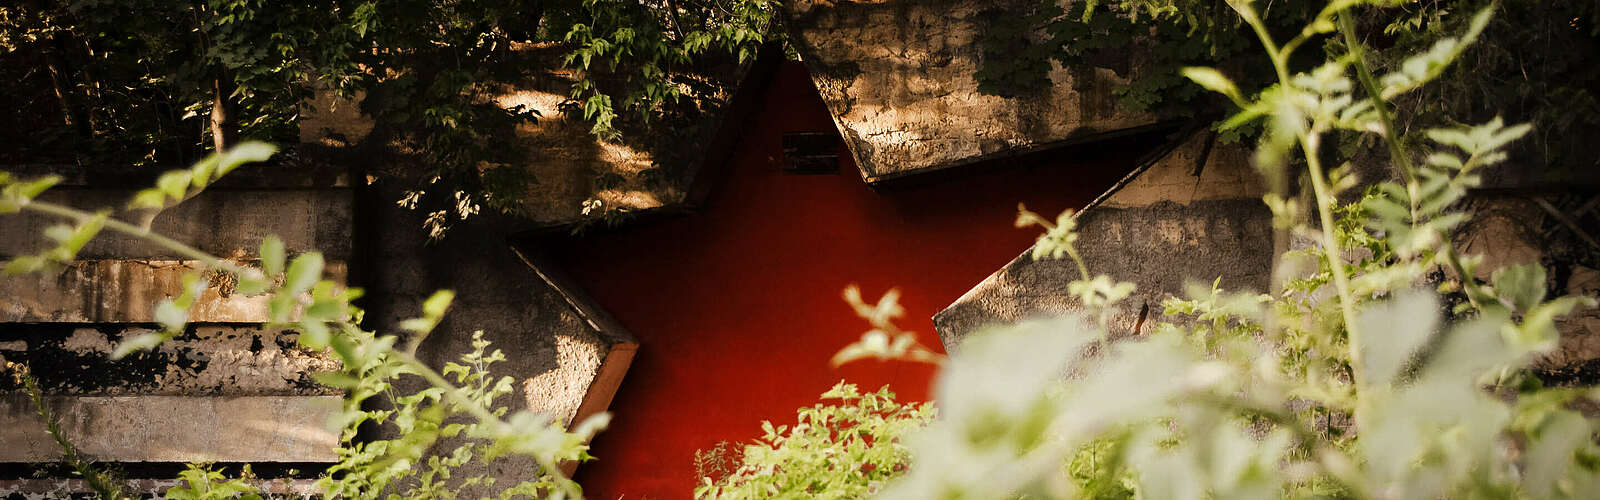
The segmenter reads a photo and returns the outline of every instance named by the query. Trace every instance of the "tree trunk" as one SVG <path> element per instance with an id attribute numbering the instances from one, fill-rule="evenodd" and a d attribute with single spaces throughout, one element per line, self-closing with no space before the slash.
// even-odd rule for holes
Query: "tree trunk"
<path id="1" fill-rule="evenodd" d="M 77 139 L 88 139 L 92 134 L 87 114 L 76 98 L 75 86 L 71 80 L 70 71 L 62 57 L 52 49 L 47 49 L 44 54 L 54 92 L 62 109 L 63 118 L 63 124 L 74 131 Z"/>
<path id="2" fill-rule="evenodd" d="M 62 109 L 63 124 L 73 130 L 78 140 L 86 140 L 92 136 L 92 127 L 88 113 L 78 98 L 78 89 L 74 82 L 72 68 L 63 54 L 67 53 L 65 36 L 59 31 L 53 31 L 41 48 L 41 54 L 45 61 L 54 92 Z M 34 0 L 30 6 L 38 15 L 51 10 L 41 0 Z"/>
<path id="3" fill-rule="evenodd" d="M 215 151 L 220 152 L 225 150 L 238 142 L 238 132 L 236 111 L 237 105 L 232 97 L 235 86 L 230 74 L 226 69 L 219 68 L 214 83 L 213 103 L 210 120 L 210 127 Z"/>

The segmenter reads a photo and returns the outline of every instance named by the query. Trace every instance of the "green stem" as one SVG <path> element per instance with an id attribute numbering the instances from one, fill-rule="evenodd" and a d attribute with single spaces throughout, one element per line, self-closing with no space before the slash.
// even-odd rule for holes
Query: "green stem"
<path id="1" fill-rule="evenodd" d="M 1087 281 L 1091 279 L 1085 262 L 1079 254 L 1074 246 L 1067 246 L 1067 252 L 1070 258 L 1074 261 L 1079 272 L 1082 280 Z"/>
<path id="2" fill-rule="evenodd" d="M 1345 321 L 1351 361 L 1356 374 L 1361 374 L 1361 332 L 1356 322 L 1355 301 L 1344 267 L 1340 250 L 1335 234 L 1333 211 L 1335 199 L 1328 186 L 1318 153 L 1320 132 L 1313 123 L 1308 130 L 1299 134 L 1298 139 L 1307 162 L 1313 189 L 1316 198 L 1321 226 L 1323 252 L 1328 261 L 1331 274 L 1339 295 L 1341 311 Z M 1285 54 L 1281 53 L 1267 31 L 1264 24 L 1251 8 L 1239 6 L 1229 3 L 1252 28 L 1271 58 L 1281 86 L 1287 89 L 1292 88 L 1292 81 L 1289 75 Z M 1357 421 L 1360 421 L 1362 402 L 1357 390 Z M 1362 377 L 1358 375 L 1355 381 L 1357 388 L 1362 387 Z"/>
<path id="3" fill-rule="evenodd" d="M 1273 64 L 1277 77 L 1283 85 L 1288 86 L 1291 81 L 1287 69 L 1287 64 L 1280 50 L 1266 29 L 1264 24 L 1251 7 L 1239 7 L 1230 0 L 1229 4 L 1252 29 L 1259 39 Z"/>
<path id="4" fill-rule="evenodd" d="M 64 462 L 75 470 L 86 482 L 93 491 L 103 499 L 117 500 L 124 498 L 121 488 L 102 472 L 94 468 L 91 463 L 83 458 L 76 447 L 64 436 L 57 421 L 45 401 L 43 392 L 37 381 L 26 366 L 17 366 L 18 377 L 35 408 L 37 415 L 44 421 L 47 431 L 52 437 L 62 452 Z"/>
<path id="5" fill-rule="evenodd" d="M 1318 136 L 1313 133 L 1301 134 L 1302 150 L 1305 154 L 1322 230 L 1320 231 L 1324 255 L 1328 262 L 1330 271 L 1339 296 L 1341 311 L 1346 327 L 1351 362 L 1357 387 L 1363 387 L 1362 350 L 1363 346 L 1361 332 L 1356 320 L 1355 300 L 1344 265 L 1342 253 L 1335 232 L 1336 228 L 1333 213 L 1335 202 L 1334 196 L 1327 184 L 1318 154 Z M 1360 406 L 1358 397 L 1358 411 Z"/>
<path id="6" fill-rule="evenodd" d="M 443 390 L 446 396 L 484 424 L 493 426 L 497 430 L 506 424 L 475 401 L 461 393 L 460 389 L 426 364 L 420 360 L 403 351 L 391 349 L 391 354 L 397 357 L 406 365 L 431 384 Z"/>
<path id="7" fill-rule="evenodd" d="M 1478 285 L 1474 276 L 1469 275 L 1465 267 L 1461 262 L 1452 245 L 1447 243 L 1439 250 L 1446 263 L 1459 275 L 1463 287 L 1463 291 L 1472 307 L 1481 311 L 1483 307 L 1478 298 L 1482 297 L 1489 298 L 1493 296 L 1481 290 L 1483 289 Z"/>
<path id="8" fill-rule="evenodd" d="M 178 241 L 153 232 L 146 228 L 138 226 L 113 218 L 107 218 L 104 223 L 104 228 L 133 236 L 158 245 L 185 257 L 199 261 L 208 266 L 220 268 L 238 276 L 250 271 L 246 268 L 220 259 L 205 252 Z M 96 214 L 57 204 L 28 199 L 20 204 L 22 209 L 75 220 L 80 222 L 93 218 Z"/>
<path id="9" fill-rule="evenodd" d="M 1354 30 L 1354 23 L 1350 15 L 1339 15 L 1338 25 L 1347 47 L 1352 65 L 1355 69 L 1359 80 L 1374 106 L 1376 112 L 1383 127 L 1383 136 L 1390 149 L 1392 161 L 1397 165 L 1409 184 L 1416 183 L 1415 169 L 1405 146 L 1399 135 L 1387 102 L 1383 99 L 1381 88 L 1367 63 L 1364 46 L 1358 39 Z M 1413 215 L 1415 215 L 1415 200 L 1411 202 Z"/>

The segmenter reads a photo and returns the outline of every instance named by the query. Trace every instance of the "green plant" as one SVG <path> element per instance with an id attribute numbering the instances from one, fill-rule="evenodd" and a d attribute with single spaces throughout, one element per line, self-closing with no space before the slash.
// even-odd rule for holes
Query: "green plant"
<path id="1" fill-rule="evenodd" d="M 1311 245 L 1284 258 L 1314 262 L 1276 294 L 1231 293 L 1216 281 L 1163 304 L 1174 318 L 1145 336 L 1108 342 L 1099 318 L 1131 289 L 1091 273 L 1074 248 L 1078 238 L 1069 213 L 1052 222 L 1024 210 L 1018 223 L 1045 226 L 1033 258 L 1071 258 L 1081 274 L 1068 288 L 1088 317 L 1064 317 L 990 329 L 967 339 L 945 364 L 934 389 L 942 418 L 904 440 L 912 450 L 912 467 L 882 493 L 884 498 L 1139 496 L 1153 498 L 1473 498 L 1488 497 L 1579 498 L 1600 484 L 1600 451 L 1593 422 L 1570 405 L 1595 393 L 1589 387 L 1547 388 L 1526 372 L 1528 362 L 1556 345 L 1555 318 L 1596 302 L 1586 297 L 1547 297 L 1545 270 L 1534 264 L 1497 269 L 1486 283 L 1476 279 L 1479 257 L 1459 254 L 1447 235 L 1470 217 L 1457 207 L 1487 168 L 1506 161 L 1508 145 L 1531 130 L 1528 125 L 1506 126 L 1501 120 L 1408 133 L 1395 125 L 1393 99 L 1414 91 L 1445 73 L 1490 22 L 1490 9 L 1479 11 L 1460 35 L 1440 39 L 1386 73 L 1374 72 L 1356 33 L 1355 8 L 1380 1 L 1338 0 L 1323 6 L 1289 41 L 1280 43 L 1252 1 L 1234 0 L 1227 4 L 1259 38 L 1276 81 L 1251 96 L 1214 68 L 1188 68 L 1184 75 L 1241 107 L 1224 128 L 1261 121 L 1263 131 L 1254 162 L 1277 189 L 1264 197 L 1276 225 Z M 1348 163 L 1329 169 L 1328 139 L 1337 133 L 1370 134 L 1388 146 L 1395 179 L 1357 179 Z M 1306 72 L 1291 70 L 1296 50 L 1334 34 L 1347 50 Z M 858 358 L 898 356 L 870 334 L 846 349 Z M 1338 202 L 1363 183 L 1371 186 L 1355 205 Z M 1297 203 L 1287 188 L 1295 177 L 1305 183 Z"/>
<path id="2" fill-rule="evenodd" d="M 763 437 L 744 448 L 738 468 L 723 478 L 704 477 L 694 493 L 697 499 L 790 498 L 860 498 L 877 492 L 889 479 L 903 473 L 909 461 L 909 451 L 901 441 L 902 436 L 926 426 L 936 417 L 928 403 L 906 404 L 896 402 L 894 394 L 885 387 L 876 392 L 862 393 L 853 385 L 841 381 L 820 397 L 825 400 L 838 400 L 835 404 L 820 404 L 798 410 L 795 425 L 774 425 L 770 422 L 762 422 Z"/>
<path id="3" fill-rule="evenodd" d="M 681 4 L 671 0 L 660 6 L 610 0 L 582 0 L 588 15 L 588 21 L 573 24 L 564 39 L 577 46 L 565 57 L 565 65 L 581 73 L 571 90 L 571 98 L 580 103 L 584 118 L 593 122 L 593 134 L 614 139 L 621 133 L 613 123 L 620 111 L 637 113 L 640 120 L 647 121 L 661 111 L 660 106 L 677 102 L 687 81 L 674 78 L 677 68 L 689 66 L 700 56 L 731 54 L 740 65 L 753 59 L 762 43 L 778 36 L 769 33 L 777 3 L 770 0 L 718 0 Z M 619 65 L 631 70 L 618 73 Z M 606 79 L 621 80 L 607 84 Z"/>
<path id="4" fill-rule="evenodd" d="M 310 251 L 289 259 L 281 239 L 266 237 L 259 248 L 259 267 L 225 260 L 101 212 L 92 213 L 37 199 L 61 179 L 52 177 L 22 181 L 0 171 L 0 213 L 28 212 L 73 222 L 49 227 L 43 233 L 57 245 L 38 254 L 18 256 L 5 263 L 6 275 L 56 270 L 71 263 L 83 246 L 102 231 L 115 231 L 153 244 L 197 263 L 182 279 L 183 291 L 176 297 L 160 301 L 153 314 L 162 331 L 127 339 L 114 350 L 113 357 L 153 347 L 183 331 L 208 273 L 230 275 L 237 280 L 235 293 L 251 296 L 269 294 L 272 326 L 296 330 L 302 348 L 331 351 L 342 364 L 340 371 L 317 374 L 320 382 L 349 392 L 344 408 L 333 418 L 342 431 L 341 461 L 318 483 L 329 497 L 374 498 L 392 495 L 421 498 L 448 497 L 464 484 L 494 487 L 492 479 L 480 476 L 453 477 L 451 472 L 473 460 L 488 461 L 514 454 L 532 458 L 539 466 L 539 475 L 499 490 L 502 497 L 581 497 L 581 488 L 560 471 L 561 462 L 587 459 L 587 440 L 607 424 L 608 416 L 603 414 L 579 423 L 571 433 L 548 417 L 523 410 L 512 413 L 495 401 L 511 391 L 511 379 L 489 377 L 486 368 L 504 357 L 499 351 L 487 351 L 488 343 L 475 337 L 474 350 L 437 371 L 415 358 L 414 351 L 448 310 L 454 293 L 440 290 L 423 303 L 421 316 L 400 323 L 408 338 L 361 330 L 363 311 L 351 304 L 363 291 L 324 278 L 322 254 Z M 239 166 L 267 159 L 275 148 L 249 141 L 223 153 L 213 154 L 190 168 L 164 173 L 153 187 L 136 193 L 129 205 L 134 208 L 162 210 L 187 200 Z M 194 467 L 184 474 L 189 484 L 178 492 L 205 496 L 234 490 L 238 483 L 218 479 L 214 471 Z M 392 426 L 401 436 L 391 440 L 361 441 L 355 429 L 367 422 Z M 426 387 L 414 392 L 398 390 L 395 382 L 402 377 L 419 377 Z M 384 394 L 392 409 L 363 409 L 363 402 Z M 74 467 L 88 467 L 54 430 Z M 428 455 L 445 439 L 456 439 L 449 453 Z"/>
<path id="5" fill-rule="evenodd" d="M 180 472 L 179 477 L 183 484 L 170 488 L 162 494 L 165 498 L 177 500 L 227 500 L 231 499 L 250 500 L 258 500 L 262 498 L 260 490 L 249 481 L 253 475 L 248 465 L 244 465 L 239 478 L 227 478 L 223 472 L 208 464 L 189 464 L 184 471 Z"/>

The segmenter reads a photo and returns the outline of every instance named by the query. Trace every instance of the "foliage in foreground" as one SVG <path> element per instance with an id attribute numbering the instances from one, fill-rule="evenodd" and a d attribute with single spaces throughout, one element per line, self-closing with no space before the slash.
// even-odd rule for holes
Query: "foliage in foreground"
<path id="1" fill-rule="evenodd" d="M 910 452 L 900 442 L 901 436 L 924 427 L 935 418 L 929 403 L 909 404 L 896 402 L 894 394 L 885 387 L 876 392 L 861 393 L 854 384 L 840 382 L 820 396 L 825 400 L 838 400 L 835 404 L 820 404 L 798 410 L 796 424 L 775 426 L 770 422 L 762 422 L 763 435 L 757 443 L 744 447 L 738 468 L 730 474 L 715 480 L 706 476 L 694 493 L 697 499 L 732 498 L 860 498 L 874 493 L 890 479 L 903 473 L 909 462 Z"/>
<path id="2" fill-rule="evenodd" d="M 941 418 L 894 443 L 911 449 L 912 466 L 877 496 L 890 499 L 1131 497 L 1158 498 L 1582 498 L 1600 487 L 1600 448 L 1595 442 L 1596 422 L 1570 407 L 1573 402 L 1598 396 L 1591 388 L 1546 388 L 1526 371 L 1529 361 L 1557 346 L 1556 318 L 1596 301 L 1585 297 L 1547 297 L 1547 273 L 1535 263 L 1506 267 L 1480 282 L 1479 257 L 1458 254 L 1448 235 L 1470 217 L 1456 208 L 1486 169 L 1506 160 L 1505 148 L 1531 129 L 1500 122 L 1432 129 L 1411 136 L 1398 127 L 1390 101 L 1438 77 L 1472 43 L 1490 19 L 1489 9 L 1476 14 L 1460 36 L 1442 38 L 1386 73 L 1374 75 L 1355 30 L 1352 8 L 1371 2 L 1339 0 L 1325 6 L 1288 42 L 1278 43 L 1253 1 L 1227 3 L 1257 34 L 1271 61 L 1277 82 L 1249 96 L 1217 69 L 1187 68 L 1184 75 L 1242 108 L 1224 127 L 1259 123 L 1264 131 L 1254 161 L 1275 189 L 1264 198 L 1278 227 L 1311 246 L 1285 255 L 1281 267 L 1300 270 L 1274 295 L 1229 292 L 1219 283 L 1191 287 L 1187 297 L 1164 303 L 1169 320 L 1142 337 L 1109 342 L 1104 319 L 1134 287 L 1091 272 L 1079 255 L 1073 213 L 1052 221 L 1023 210 L 1017 225 L 1044 227 L 1032 258 L 1071 259 L 1081 275 L 1067 287 L 1087 314 L 993 328 L 968 338 L 944 365 L 934 388 Z M 925 361 L 935 357 L 892 323 L 901 311 L 892 294 L 875 304 L 851 303 L 874 328 L 840 353 L 835 362 L 872 357 Z M 1390 148 L 1394 180 L 1357 179 L 1347 163 L 1328 170 L 1325 138 L 1337 133 L 1370 134 Z M 1332 32 L 1349 49 L 1308 72 L 1290 71 L 1294 50 Z M 770 482 L 800 484 L 829 474 L 781 463 L 769 468 Z M 1298 203 L 1287 187 L 1301 181 Z"/>
<path id="3" fill-rule="evenodd" d="M 235 293 L 251 296 L 270 295 L 271 328 L 294 329 L 300 346 L 317 351 L 331 351 L 341 363 L 340 371 L 316 374 L 319 382 L 348 392 L 343 406 L 329 424 L 341 431 L 340 462 L 330 467 L 316 485 L 329 498 L 453 498 L 465 489 L 493 491 L 501 498 L 581 498 L 581 487 L 561 473 L 560 463 L 588 459 L 587 440 L 606 425 L 610 416 L 601 414 L 578 424 L 571 433 L 547 416 L 523 410 L 512 413 L 498 401 L 514 390 L 510 377 L 490 377 L 487 367 L 505 357 L 475 333 L 473 350 L 437 372 L 413 356 L 419 343 L 436 327 L 454 299 L 450 291 L 437 292 L 422 304 L 422 316 L 401 322 L 407 338 L 367 331 L 359 326 L 365 312 L 351 304 L 363 291 L 325 279 L 322 254 L 311 251 L 289 259 L 281 240 L 270 235 L 261 242 L 258 267 L 225 260 L 111 216 L 109 211 L 91 213 L 37 199 L 61 179 L 54 177 L 20 180 L 0 171 L 0 214 L 23 212 L 69 221 L 46 229 L 43 234 L 56 245 L 37 254 L 15 257 L 4 264 L 4 275 L 57 272 L 74 261 L 78 252 L 102 231 L 114 231 L 152 243 L 196 263 L 183 277 L 181 294 L 158 303 L 153 314 L 162 331 L 126 339 L 111 355 L 115 358 L 156 346 L 183 331 L 211 272 L 236 277 Z M 275 149 L 262 143 L 245 143 L 224 153 L 212 155 L 191 167 L 162 174 L 155 187 L 135 193 L 129 208 L 159 211 L 184 202 L 242 164 L 265 160 Z M 173 498 L 228 498 L 260 494 L 254 486 L 202 465 L 194 465 L 180 475 L 185 484 L 167 492 Z M 113 477 L 89 465 L 59 431 L 42 400 L 37 384 L 24 372 L 20 375 L 69 463 L 103 498 L 123 497 Z M 515 485 L 496 485 L 492 477 L 460 470 L 464 466 L 485 464 L 509 455 L 520 455 L 536 461 L 539 471 Z M 363 439 L 358 433 L 364 425 L 375 425 L 393 439 Z M 374 397 L 388 404 L 386 408 L 363 408 Z M 412 377 L 421 378 L 423 389 L 406 390 L 418 384 L 401 383 Z"/>

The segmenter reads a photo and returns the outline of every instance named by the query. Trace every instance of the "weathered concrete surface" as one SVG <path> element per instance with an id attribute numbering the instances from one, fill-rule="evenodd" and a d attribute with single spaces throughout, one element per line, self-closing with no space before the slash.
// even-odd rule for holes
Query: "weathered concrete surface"
<path id="1" fill-rule="evenodd" d="M 177 396 L 121 396 L 117 397 L 52 397 L 48 400 L 64 433 L 82 452 L 100 461 L 141 462 L 333 462 L 336 457 L 337 432 L 324 428 L 329 416 L 340 407 L 340 396 L 181 397 Z M 13 393 L 0 400 L 0 412 L 9 424 L 0 427 L 0 462 L 32 462 L 56 460 L 61 453 L 24 394 Z"/>
<path id="2" fill-rule="evenodd" d="M 0 324 L 0 365 L 7 361 L 29 366 L 46 394 L 111 396 L 126 395 L 242 396 L 283 395 L 336 395 L 338 391 L 316 383 L 312 374 L 337 370 L 340 365 L 329 352 L 308 350 L 297 345 L 297 332 L 256 326 L 191 325 L 186 333 L 167 341 L 151 351 L 136 352 L 120 360 L 109 359 L 119 340 L 153 331 L 145 328 L 120 325 L 42 324 L 11 324 Z M 11 377 L 0 377 L 0 392 L 22 390 Z"/>
<path id="3" fill-rule="evenodd" d="M 182 295 L 182 276 L 199 268 L 198 262 L 169 260 L 78 260 L 56 275 L 33 274 L 0 278 L 0 322 L 139 323 L 155 322 L 154 310 L 161 300 Z M 268 305 L 272 295 L 247 296 L 233 292 L 233 283 L 226 277 L 211 277 L 189 312 L 190 322 L 264 323 L 271 320 Z M 328 278 L 343 283 L 346 265 L 331 261 L 325 268 Z M 298 319 L 299 311 L 297 307 L 291 317 Z"/>
<path id="4" fill-rule="evenodd" d="M 377 319 L 376 330 L 399 333 L 398 322 L 419 314 L 421 305 L 434 291 L 447 288 L 457 293 L 451 310 L 418 351 L 419 358 L 439 366 L 471 350 L 472 332 L 482 330 L 494 349 L 506 351 L 509 360 L 496 365 L 497 375 L 512 375 L 519 389 L 512 406 L 542 412 L 564 421 L 572 418 L 609 348 L 597 331 L 518 257 L 504 237 L 480 225 L 467 225 L 438 243 L 427 243 L 426 234 L 414 225 L 415 214 L 388 208 L 380 215 L 392 223 L 381 224 L 383 232 L 374 248 L 376 260 L 384 264 L 365 286 L 369 292 L 369 318 Z"/>
<path id="5" fill-rule="evenodd" d="M 1134 283 L 1139 287 L 1111 317 L 1108 325 L 1117 336 L 1141 333 L 1161 318 L 1161 301 L 1167 297 L 1182 297 L 1187 282 L 1209 283 L 1221 276 L 1224 289 L 1268 291 L 1275 248 L 1269 212 L 1258 198 L 1266 188 L 1248 162 L 1248 151 L 1238 145 L 1217 143 L 1214 133 L 1202 131 L 1176 135 L 1173 147 L 1114 188 L 1078 216 L 1079 248 L 1091 272 Z M 933 318 L 946 348 L 954 349 L 963 337 L 990 324 L 1012 324 L 1032 317 L 1057 315 L 1082 309 L 1067 293 L 1067 284 L 1080 277 L 1071 260 L 1032 260 L 1030 249 L 975 287 Z"/>
<path id="6" fill-rule="evenodd" d="M 1239 144 L 1225 144 L 1217 142 L 1215 133 L 1202 132 L 1185 139 L 1169 154 L 1158 160 L 1104 201 L 1103 205 L 1110 207 L 1134 207 L 1151 205 L 1162 202 L 1170 202 L 1187 205 L 1197 201 L 1258 198 L 1267 192 L 1266 185 L 1259 173 L 1250 166 L 1248 149 Z"/>
<path id="7" fill-rule="evenodd" d="M 1479 266 L 1477 278 L 1487 281 L 1495 270 L 1514 265 L 1538 264 L 1547 257 L 1543 248 L 1548 242 L 1541 241 L 1547 215 L 1534 203 L 1527 199 L 1495 197 L 1475 200 L 1473 204 L 1473 219 L 1456 231 L 1454 239 L 1461 253 L 1469 255 L 1482 255 L 1484 260 Z"/>
<path id="8" fill-rule="evenodd" d="M 216 461 L 299 462 L 331 461 L 337 433 L 323 429 L 330 412 L 338 407 L 338 392 L 314 383 L 313 374 L 339 367 L 328 354 L 298 348 L 295 332 L 259 326 L 269 319 L 266 296 L 249 298 L 235 292 L 235 281 L 224 274 L 203 275 L 205 287 L 191 311 L 188 331 L 154 349 L 114 361 L 108 358 L 118 341 L 151 331 L 154 307 L 162 300 L 180 295 L 183 275 L 197 269 L 197 263 L 176 252 L 107 230 L 82 250 L 79 260 L 57 273 L 0 278 L 0 359 L 28 365 L 59 412 L 60 420 L 76 444 L 101 461 L 148 462 Z M 42 195 L 41 200 L 89 210 L 106 209 L 114 216 L 243 265 L 255 265 L 260 242 L 266 235 L 279 235 L 291 256 L 308 251 L 324 252 L 330 278 L 343 283 L 351 250 L 353 200 L 344 166 L 304 166 L 292 150 L 268 164 L 245 167 L 220 180 L 214 189 L 158 214 L 122 209 L 137 187 L 150 185 L 160 170 L 41 165 L 12 168 L 26 176 L 59 174 L 64 183 Z M 0 442 L 6 443 L 0 461 L 50 461 L 59 454 L 16 383 L 8 375 L 0 383 Z M 0 259 L 35 253 L 53 246 L 42 230 L 63 220 L 30 214 L 0 216 Z"/>
<path id="9" fill-rule="evenodd" d="M 1136 325 L 1160 317 L 1160 300 L 1166 296 L 1181 296 L 1185 280 L 1208 282 L 1220 276 L 1225 289 L 1264 291 L 1270 286 L 1275 256 L 1287 249 L 1313 245 L 1306 241 L 1276 242 L 1270 227 L 1270 214 L 1257 198 L 1265 188 L 1248 166 L 1248 156 L 1241 148 L 1215 145 L 1206 150 L 1201 133 L 1117 188 L 1097 206 L 1079 215 L 1080 246 L 1091 271 L 1138 284 L 1139 290 L 1110 321 L 1114 336 L 1135 333 Z M 1462 207 L 1474 216 L 1451 236 L 1455 247 L 1464 254 L 1484 257 L 1475 279 L 1489 281 L 1494 270 L 1518 264 L 1539 264 L 1549 271 L 1549 296 L 1573 295 L 1600 296 L 1600 245 L 1592 240 L 1600 230 L 1600 197 L 1591 192 L 1496 191 L 1471 195 Z M 947 348 L 955 348 L 963 337 L 988 324 L 1010 324 L 1032 316 L 1062 314 L 1080 309 L 1065 288 L 1078 275 L 1071 261 L 1032 261 L 1027 252 L 982 282 L 933 319 Z M 1559 382 L 1600 380 L 1600 310 L 1580 310 L 1556 322 L 1562 338 L 1556 349 L 1534 360 L 1532 368 L 1547 379 Z M 1380 180 L 1386 171 L 1366 167 L 1363 178 Z M 1294 262 L 1278 272 L 1293 273 Z"/>
<path id="10" fill-rule="evenodd" d="M 1120 311 L 1112 316 L 1109 325 L 1114 336 L 1137 334 L 1140 327 L 1152 327 L 1161 313 L 1160 301 L 1169 296 L 1182 297 L 1186 282 L 1208 283 L 1220 277 L 1226 289 L 1265 291 L 1269 285 L 1270 266 L 1274 253 L 1269 211 L 1259 200 L 1196 201 L 1187 206 L 1169 202 L 1134 208 L 1097 207 L 1078 216 L 1080 235 L 1078 246 L 1091 272 L 1135 283 L 1139 290 L 1122 302 Z M 1033 317 L 1058 315 L 1080 310 L 1080 305 L 1066 292 L 1068 283 L 1079 278 L 1076 266 L 1069 260 L 1033 260 L 1027 251 L 935 316 L 934 323 L 947 349 L 957 349 L 963 337 L 989 325 L 1014 323 Z"/>
<path id="11" fill-rule="evenodd" d="M 852 1 L 800 0 L 782 3 L 793 40 L 868 183 L 932 169 L 938 169 L 1153 124 L 1157 116 L 1128 112 L 1117 103 L 1111 89 L 1125 77 L 1108 70 L 1070 71 L 1052 62 L 1046 89 L 1005 96 L 981 93 L 975 76 L 985 57 L 979 37 L 996 22 L 1013 22 L 1029 4 L 1021 0 L 990 2 L 945 2 L 924 0 Z M 1130 67 L 1139 64 L 1128 54 Z"/>
<path id="12" fill-rule="evenodd" d="M 472 332 L 479 331 L 509 358 L 491 368 L 493 377 L 512 376 L 516 393 L 499 401 L 514 411 L 525 409 L 545 414 L 561 422 L 571 422 L 585 404 L 593 399 L 606 365 L 612 365 L 614 348 L 628 341 L 583 312 L 522 259 L 504 235 L 496 232 L 495 216 L 489 215 L 456 228 L 442 241 L 429 243 L 424 232 L 417 229 L 419 215 L 396 208 L 390 201 L 400 187 L 379 181 L 365 199 L 363 227 L 373 232 L 358 235 L 358 252 L 376 267 L 358 269 L 356 282 L 370 291 L 364 302 L 375 330 L 396 333 L 399 320 L 418 314 L 422 302 L 437 289 L 453 289 L 457 294 L 451 310 L 418 350 L 418 357 L 437 367 L 471 350 Z M 457 476 L 482 473 L 495 477 L 501 485 L 534 477 L 539 466 L 527 457 L 514 456 L 500 460 L 490 469 L 469 468 Z M 463 491 L 466 497 L 489 492 L 478 488 Z M 435 450 L 450 450 L 452 442 L 438 444 Z M 609 402 L 610 393 L 597 394 Z"/>
<path id="13" fill-rule="evenodd" d="M 262 238 L 277 234 L 289 252 L 321 251 L 328 260 L 346 260 L 350 251 L 351 195 L 348 189 L 286 189 L 282 190 L 224 190 L 208 191 L 154 217 L 150 226 L 152 232 L 183 242 L 208 253 L 224 257 L 245 255 L 255 259 Z M 0 215 L 0 257 L 26 255 L 53 247 L 54 243 L 43 235 L 44 228 L 63 223 L 63 219 L 25 213 Z M 149 211 L 122 211 L 134 191 L 123 189 L 99 189 L 58 188 L 44 193 L 41 200 L 88 210 L 110 209 L 120 219 L 136 223 L 143 222 Z M 147 258 L 172 259 L 182 257 L 174 252 L 116 232 L 104 231 L 80 252 L 80 258 Z"/>

